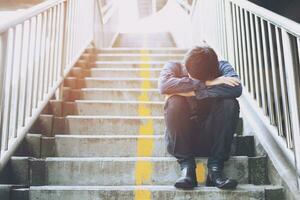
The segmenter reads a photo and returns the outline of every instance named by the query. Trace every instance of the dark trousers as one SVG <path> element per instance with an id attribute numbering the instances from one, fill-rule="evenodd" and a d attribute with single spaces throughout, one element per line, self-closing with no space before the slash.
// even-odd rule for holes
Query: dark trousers
<path id="1" fill-rule="evenodd" d="M 184 97 L 175 95 L 169 98 L 166 102 L 164 108 L 164 114 L 166 126 L 166 131 L 167 149 L 169 153 L 177 158 L 181 166 L 186 165 L 191 165 L 195 166 L 195 157 L 208 157 L 208 166 L 217 165 L 222 168 L 225 161 L 229 159 L 230 151 L 234 133 L 236 128 L 239 116 L 239 102 L 235 99 L 229 99 L 213 98 L 201 100 L 197 100 L 193 97 Z"/>

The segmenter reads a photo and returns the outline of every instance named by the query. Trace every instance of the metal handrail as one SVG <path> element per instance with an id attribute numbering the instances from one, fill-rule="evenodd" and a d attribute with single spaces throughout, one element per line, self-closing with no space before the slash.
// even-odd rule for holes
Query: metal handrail
<path id="1" fill-rule="evenodd" d="M 19 13 L 17 14 L 19 15 L 11 15 L 9 20 L 0 23 L 0 33 L 1 33 L 5 31 L 11 27 L 21 23 L 35 16 L 40 13 L 41 13 L 58 4 L 67 1 L 65 0 L 50 0 L 43 2 L 25 10 Z"/>
<path id="2" fill-rule="evenodd" d="M 245 0 L 228 0 L 237 5 L 244 8 L 263 19 L 271 22 L 278 27 L 286 30 L 290 33 L 296 36 L 300 36 L 300 24 L 283 16 L 273 12 L 265 8 L 258 6 L 255 4 L 249 1 Z"/>
<path id="3" fill-rule="evenodd" d="M 221 57 L 230 61 L 235 67 L 240 76 L 245 89 L 243 96 L 259 117 L 260 121 L 268 132 L 258 134 L 270 134 L 285 157 L 298 173 L 298 181 L 300 184 L 300 92 L 298 91 L 300 87 L 300 24 L 286 18 L 246 0 L 197 0 L 197 7 L 192 14 L 192 20 L 200 26 L 195 37 L 200 41 L 204 41 L 213 47 Z"/>
<path id="4" fill-rule="evenodd" d="M 187 1 L 183 0 L 176 0 L 176 1 L 182 8 L 183 9 L 189 14 L 190 14 L 191 10 L 191 6 L 189 5 Z"/>
<path id="5" fill-rule="evenodd" d="M 95 0 L 50 0 L 30 8 L 9 20 L 4 23 L 0 24 L 0 134 L 0 170 L 2 169 L 20 144 L 32 125 L 36 120 L 49 100 L 53 97 L 62 83 L 65 77 L 87 47 L 93 40 L 94 36 Z"/>

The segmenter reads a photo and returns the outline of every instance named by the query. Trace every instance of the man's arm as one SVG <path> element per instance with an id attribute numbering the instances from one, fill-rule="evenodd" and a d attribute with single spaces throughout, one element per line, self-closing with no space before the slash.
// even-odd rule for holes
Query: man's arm
<path id="1" fill-rule="evenodd" d="M 161 94 L 170 95 L 180 93 L 187 93 L 195 91 L 201 84 L 199 80 L 194 80 L 188 77 L 182 77 L 181 71 L 181 67 L 178 63 L 170 62 L 165 65 L 160 73 L 160 75 L 158 85 L 159 91 Z M 202 83 L 202 85 L 204 85 L 204 83 Z"/>
<path id="2" fill-rule="evenodd" d="M 204 88 L 199 88 L 201 87 L 196 88 L 195 93 L 196 98 L 199 100 L 206 98 L 236 98 L 242 95 L 242 87 L 240 83 L 232 85 L 234 82 L 233 80 L 239 78 L 237 74 L 231 65 L 226 61 L 221 61 L 220 64 L 219 68 L 222 77 L 218 77 L 217 79 L 209 81 L 206 81 L 206 87 Z M 229 77 L 226 81 L 221 79 L 227 79 L 225 78 Z M 231 83 L 230 78 L 233 82 Z"/>

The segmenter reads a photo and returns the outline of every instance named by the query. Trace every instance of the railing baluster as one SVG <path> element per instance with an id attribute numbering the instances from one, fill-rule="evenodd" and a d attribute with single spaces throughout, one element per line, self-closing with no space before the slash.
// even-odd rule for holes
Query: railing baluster
<path id="1" fill-rule="evenodd" d="M 44 88 L 46 76 L 45 74 L 46 72 L 47 58 L 46 54 L 47 56 L 47 34 L 48 30 L 49 16 L 50 10 L 47 11 L 43 13 L 42 28 L 41 44 L 42 46 L 41 51 L 40 70 L 39 77 L 38 82 L 39 80 L 38 89 L 38 104 L 43 101 L 44 97 Z"/>
<path id="2" fill-rule="evenodd" d="M 264 74 L 262 53 L 261 46 L 260 22 L 259 18 L 255 16 L 256 37 L 257 42 L 258 56 L 258 61 L 259 71 L 260 93 L 262 101 L 262 106 L 264 114 L 268 115 L 267 114 L 267 104 L 266 100 L 265 83 L 265 78 Z"/>
<path id="3" fill-rule="evenodd" d="M 245 10 L 244 12 L 245 24 L 246 39 L 247 53 L 247 60 L 246 58 L 248 65 L 249 79 L 249 84 L 250 92 L 253 98 L 255 98 L 254 84 L 253 67 L 251 51 L 251 43 L 252 40 L 250 35 L 249 26 L 249 20 L 248 18 L 250 13 L 247 13 L 249 12 Z"/>
<path id="4" fill-rule="evenodd" d="M 34 74 L 33 81 L 34 79 L 33 96 L 33 100 L 32 113 L 37 108 L 38 104 L 38 90 L 39 86 L 40 62 L 41 45 L 40 45 L 42 41 L 41 37 L 42 35 L 42 14 L 39 14 L 37 17 L 37 26 L 36 39 L 35 46 L 36 44 L 35 51 L 36 49 L 34 57 L 35 58 L 34 67 Z"/>
<path id="5" fill-rule="evenodd" d="M 237 54 L 239 62 L 237 63 L 239 63 L 240 75 L 239 73 L 242 83 L 245 84 L 244 72 L 243 65 L 242 47 L 241 36 L 241 26 L 240 19 L 239 15 L 240 17 L 239 11 L 240 13 L 240 9 L 237 5 L 236 7 L 237 21 L 238 38 L 238 56 Z"/>
<path id="6" fill-rule="evenodd" d="M 61 4 L 57 5 L 56 15 L 55 32 L 54 48 L 53 57 L 53 68 L 52 77 L 50 83 L 50 87 L 52 88 L 57 79 L 57 69 L 59 64 L 60 64 L 58 60 L 59 48 L 59 42 L 60 32 L 59 32 L 61 17 Z"/>
<path id="7" fill-rule="evenodd" d="M 56 80 L 59 80 L 60 77 L 63 76 L 64 66 L 66 64 L 65 59 L 66 49 L 64 39 L 64 34 L 66 34 L 67 29 L 64 29 L 64 27 L 66 27 L 65 21 L 66 19 L 66 5 L 65 3 L 61 3 L 61 8 L 59 24 L 59 35 L 58 58 L 57 72 L 56 76 Z M 57 94 L 56 96 L 58 96 Z"/>
<path id="8" fill-rule="evenodd" d="M 4 144 L 2 143 L 5 139 L 5 135 L 7 133 L 3 131 L 3 124 L 5 124 L 7 119 L 2 115 L 4 115 L 5 97 L 6 91 L 5 93 L 6 83 L 6 68 L 9 62 L 9 52 L 11 45 L 11 41 L 9 35 L 9 31 L 6 32 L 0 35 L 0 48 L 2 49 L 0 57 L 0 65 L 2 66 L 0 69 L 0 112 L 1 110 L 0 117 L 0 157 L 2 154 L 2 152 Z"/>
<path id="9" fill-rule="evenodd" d="M 284 67 L 283 53 L 282 46 L 282 40 L 281 35 L 280 28 L 276 27 L 276 40 L 278 55 L 279 76 L 280 82 L 281 94 L 283 111 L 284 115 L 285 131 L 285 135 L 291 135 L 290 118 L 287 95 L 286 77 Z"/>
<path id="10" fill-rule="evenodd" d="M 45 64 L 44 71 L 43 90 L 43 99 L 47 94 L 49 89 L 48 86 L 50 77 L 50 69 L 52 66 L 50 65 L 51 61 L 51 52 L 53 49 L 52 47 L 51 49 L 52 33 L 53 14 L 53 8 L 51 8 L 50 10 L 49 8 L 48 14 L 46 26 L 46 32 L 45 55 Z"/>
<path id="11" fill-rule="evenodd" d="M 6 69 L 5 76 L 5 85 L 4 94 L 5 94 L 4 98 L 4 102 L 2 110 L 2 116 L 3 121 L 2 130 L 2 148 L 3 152 L 8 150 L 8 146 L 10 131 L 11 116 L 10 115 L 11 111 L 11 107 L 10 105 L 11 101 L 12 85 L 12 81 L 13 67 L 12 69 L 13 63 L 13 55 L 15 43 L 15 37 L 16 33 L 15 32 L 15 28 L 12 28 L 8 30 L 8 45 L 6 62 L 5 71 Z"/>
<path id="12" fill-rule="evenodd" d="M 282 119 L 282 115 L 280 107 L 279 96 L 279 91 L 277 90 L 281 89 L 278 87 L 278 80 L 277 78 L 278 76 L 275 58 L 274 44 L 272 28 L 270 23 L 268 23 L 268 29 L 269 45 L 270 49 L 271 67 L 271 71 L 272 75 L 273 85 L 272 91 L 274 92 L 275 112 L 274 115 L 275 113 L 277 123 L 276 124 L 278 128 L 279 134 L 279 135 L 283 135 Z"/>
<path id="13" fill-rule="evenodd" d="M 256 99 L 259 106 L 261 107 L 262 105 L 260 92 L 259 81 L 258 65 L 257 54 L 256 36 L 255 31 L 255 27 L 253 17 L 255 16 L 251 13 L 249 13 L 250 21 L 250 28 L 252 39 L 251 37 L 252 49 L 253 66 L 254 72 L 254 80 L 255 84 L 254 85 L 255 95 L 255 99 Z"/>
<path id="14" fill-rule="evenodd" d="M 232 21 L 233 29 L 233 35 L 232 40 L 233 38 L 234 56 L 234 61 L 233 65 L 238 74 L 240 74 L 238 59 L 238 49 L 237 32 L 236 11 L 235 6 L 236 8 L 235 4 L 230 3 L 232 4 L 230 4 L 232 16 L 233 22 Z"/>
<path id="15" fill-rule="evenodd" d="M 13 43 L 12 40 L 12 34 L 13 34 L 11 30 L 8 30 L 8 31 L 0 35 L 1 37 L 1 46 L 3 50 L 1 53 L 1 69 L 0 73 L 1 77 L 1 85 L 0 92 L 1 90 L 0 96 L 1 94 L 0 105 L 0 126 L 0 137 L 1 135 L 0 142 L 0 157 L 5 149 L 5 145 L 7 136 L 7 132 L 5 128 L 4 129 L 4 125 L 6 125 L 8 118 L 5 118 L 6 115 L 5 110 L 7 89 L 8 76 L 7 75 L 7 67 L 11 65 L 11 61 L 12 55 L 11 56 Z"/>
<path id="16" fill-rule="evenodd" d="M 26 103 L 27 101 L 26 108 L 26 116 L 28 120 L 29 120 L 32 115 L 33 102 L 33 98 L 34 90 L 33 92 L 34 86 L 34 72 L 35 72 L 34 68 L 35 62 L 36 44 L 37 24 L 37 17 L 33 17 L 30 21 L 30 43 L 29 54 L 28 73 L 28 93 Z M 26 122 L 28 121 L 26 120 L 25 120 Z"/>
<path id="17" fill-rule="evenodd" d="M 12 83 L 11 81 L 12 86 L 11 91 L 12 89 L 12 97 L 10 105 L 11 107 L 11 111 L 10 115 L 11 119 L 10 127 L 9 132 L 10 130 L 10 138 L 14 138 L 17 137 L 18 125 L 18 118 L 19 92 L 20 85 L 21 67 L 21 61 L 20 63 L 21 58 L 22 38 L 23 28 L 24 24 L 18 24 L 15 29 L 16 31 L 14 45 L 14 49 L 13 56 L 14 54 L 13 60 L 12 71 L 13 69 L 12 76 Z"/>
<path id="18" fill-rule="evenodd" d="M 241 28 L 242 44 L 242 48 L 243 64 L 242 62 L 244 73 L 244 86 L 248 89 L 246 90 L 250 91 L 249 80 L 248 66 L 247 57 L 247 48 L 246 41 L 245 24 L 245 20 L 244 14 L 245 10 L 241 8 L 240 10 Z"/>
<path id="19" fill-rule="evenodd" d="M 70 0 L 70 20 L 69 24 L 70 28 L 70 32 L 68 36 L 70 37 L 69 44 L 68 42 L 69 50 L 69 54 L 67 64 L 67 67 L 71 61 L 71 59 L 73 55 L 73 46 L 74 36 L 76 32 L 74 24 L 74 16 L 75 18 L 74 14 L 75 2 L 74 0 Z M 65 72 L 67 69 L 66 67 Z"/>
<path id="20" fill-rule="evenodd" d="M 54 9 L 53 20 L 51 28 L 51 42 L 50 63 L 50 67 L 49 80 L 47 84 L 47 94 L 52 87 L 54 82 L 54 76 L 56 67 L 55 64 L 57 60 L 57 58 L 56 54 L 58 46 L 57 47 L 58 36 L 57 32 L 59 23 L 58 24 L 59 9 L 59 5 L 58 5 L 54 7 Z"/>
<path id="21" fill-rule="evenodd" d="M 294 109 L 291 113 L 291 121 L 293 122 L 291 127 L 292 129 L 292 135 L 287 135 L 287 143 L 289 148 L 294 148 L 295 164 L 297 172 L 298 177 L 296 177 L 299 184 L 300 168 L 300 136 L 299 132 L 300 128 L 300 111 L 299 100 L 300 102 L 299 93 L 299 89 L 300 85 L 299 80 L 299 67 L 294 65 L 293 49 L 291 39 L 289 34 L 285 30 L 281 30 L 283 42 L 283 48 L 285 65 L 286 69 L 287 79 L 287 85 L 289 86 L 287 89 L 288 93 L 289 107 Z"/>
<path id="22" fill-rule="evenodd" d="M 25 112 L 26 98 L 27 90 L 28 78 L 27 80 L 28 74 L 28 64 L 29 50 L 30 52 L 29 46 L 30 40 L 29 33 L 29 29 L 30 23 L 28 20 L 24 22 L 23 27 L 23 31 L 22 36 L 23 40 L 21 52 L 21 61 L 20 66 L 21 64 L 20 77 L 20 94 L 19 98 L 18 115 L 19 116 L 18 121 L 18 126 L 22 128 L 25 124 Z"/>
<path id="23" fill-rule="evenodd" d="M 270 118 L 270 122 L 273 126 L 275 123 L 275 116 L 274 109 L 273 104 L 274 106 L 273 95 L 271 89 L 272 80 L 272 76 L 270 72 L 269 54 L 268 53 L 269 45 L 267 45 L 267 38 L 265 22 L 262 18 L 261 21 L 262 40 L 263 47 L 264 63 L 265 75 L 267 92 L 268 106 L 268 113 Z"/>

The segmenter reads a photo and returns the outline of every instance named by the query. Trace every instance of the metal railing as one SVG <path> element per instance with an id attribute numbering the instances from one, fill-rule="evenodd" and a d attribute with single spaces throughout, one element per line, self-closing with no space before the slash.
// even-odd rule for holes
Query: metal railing
<path id="1" fill-rule="evenodd" d="M 245 89 L 244 96 L 254 102 L 254 107 L 256 107 L 259 114 L 268 120 L 263 121 L 286 157 L 298 172 L 298 180 L 299 182 L 300 166 L 300 98 L 299 94 L 300 82 L 300 26 L 299 24 L 245 0 L 198 0 L 197 5 L 198 19 L 197 23 L 202 25 L 199 31 L 199 37 L 214 48 L 222 58 L 227 59 L 234 65 L 240 76 Z"/>
<path id="2" fill-rule="evenodd" d="M 0 24 L 0 105 L 1 112 L 0 125 L 1 140 L 0 147 L 0 170 L 5 165 L 28 131 L 41 112 L 44 107 L 53 96 L 72 66 L 92 41 L 94 34 L 94 20 L 95 0 L 50 0 L 44 2 L 25 11 L 19 15 L 3 24 Z"/>

